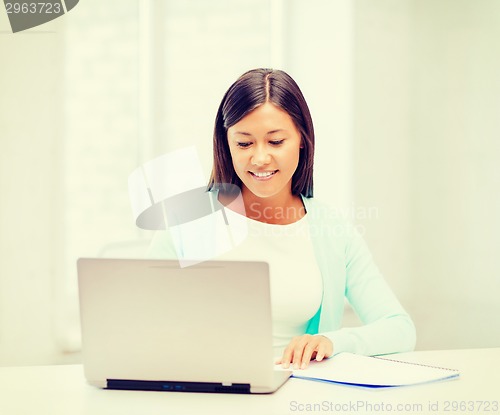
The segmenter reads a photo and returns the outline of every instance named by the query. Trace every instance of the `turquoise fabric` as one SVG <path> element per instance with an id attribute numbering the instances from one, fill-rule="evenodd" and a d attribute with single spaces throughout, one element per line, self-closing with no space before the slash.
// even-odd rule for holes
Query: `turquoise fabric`
<path id="1" fill-rule="evenodd" d="M 351 224 L 340 216 L 336 211 L 312 199 L 303 198 L 317 262 L 323 277 L 323 300 L 320 308 L 309 324 L 306 332 L 310 334 L 323 334 L 332 340 L 335 354 L 344 351 L 366 355 L 376 355 L 414 350 L 416 339 L 416 332 L 413 322 L 401 305 L 384 279 L 374 262 L 370 252 L 363 239 Z M 341 328 L 344 306 L 344 297 L 346 298 L 364 325 L 354 328 Z"/>
<path id="2" fill-rule="evenodd" d="M 375 264 L 363 239 L 352 225 L 334 210 L 312 198 L 303 198 L 303 202 L 307 212 L 307 217 L 317 263 L 323 278 L 323 298 L 319 310 L 309 322 L 306 333 L 313 334 L 321 334 L 331 339 L 334 346 L 334 354 L 345 351 L 366 355 L 377 355 L 414 350 L 416 337 L 414 324 L 389 287 Z M 176 258 L 174 246 L 167 232 L 160 231 L 155 234 L 150 249 L 150 257 L 159 258 Z M 344 306 L 344 298 L 346 298 L 362 322 L 363 326 L 352 328 L 341 328 Z"/>

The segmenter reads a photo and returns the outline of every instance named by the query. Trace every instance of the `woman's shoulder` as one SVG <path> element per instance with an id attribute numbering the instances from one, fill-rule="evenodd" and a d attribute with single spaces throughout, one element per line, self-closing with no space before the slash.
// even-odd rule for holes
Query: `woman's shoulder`
<path id="1" fill-rule="evenodd" d="M 316 219 L 325 220 L 331 220 L 341 222 L 345 222 L 347 221 L 345 216 L 343 210 L 338 207 L 330 205 L 321 200 L 314 198 L 310 198 L 302 197 L 303 202 L 306 209 L 307 214 L 310 215 Z"/>
<path id="2" fill-rule="evenodd" d="M 344 210 L 338 207 L 329 204 L 315 198 L 303 198 L 304 205 L 307 213 L 307 217 L 311 227 L 317 235 L 326 238 L 332 238 L 339 242 L 345 243 L 353 237 L 356 233 L 355 227 Z"/>

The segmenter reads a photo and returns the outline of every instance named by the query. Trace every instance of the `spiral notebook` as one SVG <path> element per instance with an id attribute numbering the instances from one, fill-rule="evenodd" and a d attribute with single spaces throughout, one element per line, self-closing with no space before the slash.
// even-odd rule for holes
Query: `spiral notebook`
<path id="1" fill-rule="evenodd" d="M 312 361 L 307 369 L 301 370 L 294 370 L 292 377 L 297 378 L 328 382 L 368 388 L 381 388 L 407 386 L 459 378 L 458 370 L 400 361 L 384 357 L 369 357 L 343 352 L 321 362 Z"/>

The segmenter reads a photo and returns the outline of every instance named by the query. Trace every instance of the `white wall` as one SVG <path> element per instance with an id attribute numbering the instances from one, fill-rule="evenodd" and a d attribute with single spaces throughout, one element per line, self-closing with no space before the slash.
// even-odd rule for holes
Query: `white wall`
<path id="1" fill-rule="evenodd" d="M 500 328 L 496 322 L 500 312 L 497 296 L 500 291 L 500 261 L 497 252 L 500 245 L 500 220 L 497 213 L 500 207 L 500 143 L 498 139 L 500 106 L 500 58 L 495 40 L 500 36 L 500 3 L 495 1 L 435 0 L 400 1 L 396 0 L 357 0 L 355 10 L 355 124 L 354 145 L 355 203 L 380 206 L 380 219 L 367 224 L 366 238 L 382 268 L 415 319 L 418 331 L 417 347 L 422 349 L 499 346 Z"/>
<path id="2" fill-rule="evenodd" d="M 9 26 L 6 14 L 0 13 L 0 49 L 2 57 L 0 70 L 0 364 L 29 364 L 51 359 L 58 353 L 54 342 L 53 301 L 55 288 L 52 277 L 57 265 L 54 261 L 58 245 L 52 241 L 60 239 L 61 196 L 60 192 L 61 152 L 61 122 L 62 68 L 63 50 L 59 36 L 60 24 L 56 21 L 45 26 L 40 34 L 20 34 L 15 36 L 8 34 Z"/>
<path id="3" fill-rule="evenodd" d="M 500 55 L 496 39 L 500 39 L 500 2 L 493 0 L 472 1 L 460 0 L 442 0 L 438 2 L 428 1 L 415 1 L 414 21 L 414 56 L 411 82 L 413 98 L 411 164 L 412 202 L 413 277 L 419 318 L 421 322 L 420 344 L 430 343 L 438 347 L 448 347 L 457 344 L 467 347 L 500 346 L 500 326 L 497 322 L 500 315 L 500 257 L 498 253 L 500 245 L 500 116 Z M 426 326 L 432 320 L 434 330 L 427 330 Z"/>
<path id="4" fill-rule="evenodd" d="M 354 202 L 356 206 L 375 209 L 373 214 L 358 220 L 365 228 L 365 237 L 381 270 L 406 307 L 413 296 L 411 229 L 411 188 L 410 184 L 411 110 L 412 100 L 410 88 L 412 50 L 410 42 L 412 26 L 412 1 L 382 0 L 378 1 L 357 1 L 354 14 L 354 124 L 353 147 L 354 182 Z"/>

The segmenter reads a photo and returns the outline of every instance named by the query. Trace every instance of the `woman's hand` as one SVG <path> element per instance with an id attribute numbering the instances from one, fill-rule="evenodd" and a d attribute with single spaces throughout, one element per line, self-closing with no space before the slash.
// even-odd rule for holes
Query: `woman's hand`
<path id="1" fill-rule="evenodd" d="M 305 335 L 294 337 L 284 351 L 282 358 L 275 362 L 277 364 L 281 364 L 285 368 L 289 368 L 291 363 L 294 369 L 305 369 L 308 365 L 311 359 L 316 359 L 316 361 L 320 361 L 333 355 L 333 343 L 327 337 L 320 335 L 313 335 L 305 334 Z"/>

